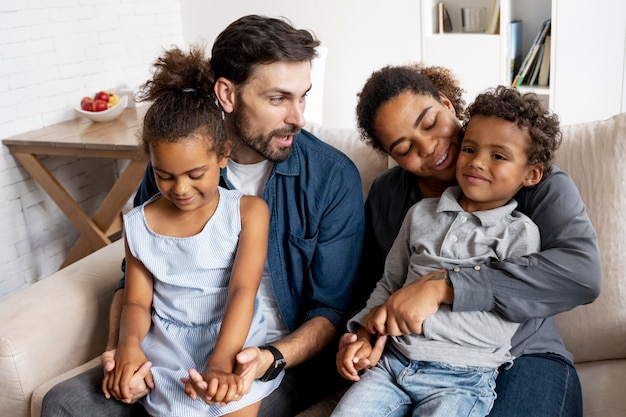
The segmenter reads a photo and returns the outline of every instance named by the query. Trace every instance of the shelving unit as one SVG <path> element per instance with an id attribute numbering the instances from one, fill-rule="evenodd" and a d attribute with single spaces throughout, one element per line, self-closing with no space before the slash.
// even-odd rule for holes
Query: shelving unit
<path id="1" fill-rule="evenodd" d="M 522 34 L 522 59 L 528 52 L 537 34 L 541 29 L 543 22 L 548 18 L 552 19 L 551 26 L 551 32 L 556 33 L 555 27 L 556 23 L 552 17 L 552 0 L 527 0 L 523 2 L 517 1 L 512 1 L 511 20 L 521 20 L 523 25 Z M 517 88 L 521 91 L 526 92 L 532 92 L 536 94 L 550 107 L 552 107 L 551 93 L 552 79 L 554 72 L 553 68 L 555 60 L 555 48 L 551 48 L 551 57 L 550 61 L 551 65 L 548 87 L 531 86 L 523 85 Z"/>
<path id="2" fill-rule="evenodd" d="M 508 24 L 511 20 L 511 0 L 501 0 L 499 30 L 497 34 L 477 33 L 463 33 L 461 26 L 461 7 L 478 6 L 487 8 L 487 23 L 493 7 L 493 0 L 446 0 L 444 4 L 449 13 L 452 25 L 452 32 L 440 34 L 438 20 L 438 6 L 439 0 L 422 0 L 421 4 L 422 28 L 422 41 L 423 61 L 429 65 L 440 65 L 451 69 L 460 81 L 461 85 L 466 91 L 464 97 L 467 102 L 471 102 L 476 95 L 485 89 L 500 84 L 506 84 L 509 72 L 507 55 L 509 50 L 507 32 Z"/>
<path id="3" fill-rule="evenodd" d="M 421 0 L 421 10 L 422 60 L 429 65 L 440 65 L 452 69 L 466 92 L 464 97 L 469 104 L 480 91 L 501 84 L 510 85 L 510 44 L 509 23 L 514 20 L 522 20 L 522 56 L 526 54 L 545 20 L 551 18 L 551 43 L 549 87 L 517 87 L 522 91 L 531 91 L 540 96 L 553 111 L 559 115 L 563 124 L 575 123 L 603 119 L 626 110 L 626 2 L 622 0 L 511 0 L 500 0 L 500 15 L 499 34 L 465 33 L 461 31 L 461 8 L 471 6 L 486 6 L 488 17 L 494 0 L 443 0 L 450 15 L 453 31 L 449 33 L 438 34 L 438 0 Z"/>

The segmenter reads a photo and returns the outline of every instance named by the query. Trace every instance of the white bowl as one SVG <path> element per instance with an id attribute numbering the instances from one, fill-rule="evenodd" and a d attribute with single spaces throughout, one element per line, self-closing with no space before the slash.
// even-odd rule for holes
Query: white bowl
<path id="1" fill-rule="evenodd" d="M 110 108 L 106 110 L 98 112 L 94 112 L 82 110 L 80 107 L 73 108 L 79 115 L 89 119 L 95 122 L 104 122 L 111 121 L 117 118 L 123 111 L 127 106 L 128 100 L 128 96 L 121 96 L 119 102 Z"/>

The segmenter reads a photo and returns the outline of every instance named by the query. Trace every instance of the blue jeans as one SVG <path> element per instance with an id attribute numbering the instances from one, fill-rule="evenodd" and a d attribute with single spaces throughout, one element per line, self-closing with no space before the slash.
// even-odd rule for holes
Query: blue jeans
<path id="1" fill-rule="evenodd" d="M 582 417 L 582 396 L 580 383 L 576 371 L 571 362 L 559 355 L 547 353 L 523 355 L 514 360 L 514 364 L 510 369 L 501 370 L 496 382 L 496 388 L 497 398 L 488 417 L 527 417 L 531 416 L 554 417 Z"/>
<path id="2" fill-rule="evenodd" d="M 404 357 L 392 348 L 388 348 L 376 366 L 363 373 L 359 382 L 353 384 L 340 401 L 333 412 L 332 417 L 372 416 L 381 417 L 427 416 L 432 417 L 485 417 L 490 410 L 495 398 L 495 379 L 499 371 L 493 368 L 452 365 L 440 362 L 430 362 L 410 360 Z"/>

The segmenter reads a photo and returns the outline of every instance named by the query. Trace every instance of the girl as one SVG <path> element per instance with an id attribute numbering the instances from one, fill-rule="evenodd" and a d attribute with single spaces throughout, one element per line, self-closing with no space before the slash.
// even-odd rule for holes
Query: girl
<path id="1" fill-rule="evenodd" d="M 225 138 L 221 113 L 215 102 L 210 64 L 199 47 L 193 47 L 188 55 L 174 47 L 156 61 L 153 79 L 142 86 L 141 98 L 153 102 L 144 119 L 142 141 L 150 158 L 159 193 L 124 216 L 126 247 L 126 293 L 113 376 L 104 382 L 117 397 L 130 400 L 130 384 L 135 371 L 148 360 L 152 363 L 153 389 L 141 402 L 152 416 L 256 416 L 262 398 L 278 387 L 281 377 L 269 382 L 254 381 L 250 392 L 244 396 L 243 380 L 235 372 L 235 356 L 246 345 L 263 345 L 267 329 L 255 299 L 265 263 L 268 238 L 269 210 L 264 200 L 219 187 L 220 170 L 226 166 L 231 144 Z M 199 378 L 197 369 L 201 371 L 204 391 L 189 390 L 189 377 Z"/>

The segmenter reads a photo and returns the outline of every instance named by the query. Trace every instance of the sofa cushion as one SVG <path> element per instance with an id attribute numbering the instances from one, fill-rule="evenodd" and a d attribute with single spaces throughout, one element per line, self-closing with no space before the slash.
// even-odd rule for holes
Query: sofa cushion
<path id="1" fill-rule="evenodd" d="M 580 363 L 576 364 L 577 372 L 581 382 L 582 387 L 583 407 L 584 417 L 622 417 L 626 416 L 626 399 L 624 396 L 624 387 L 623 383 L 626 373 L 626 360 L 611 360 Z"/>
<path id="2" fill-rule="evenodd" d="M 626 204 L 626 112 L 606 120 L 567 126 L 563 127 L 563 142 L 557 154 L 556 164 L 570 174 L 579 190 L 597 234 L 601 253 L 603 280 L 601 294 L 597 300 L 588 305 L 580 306 L 557 317 L 559 328 L 568 349 L 573 353 L 576 362 L 621 358 L 626 358 L 626 237 L 626 218 L 623 214 Z"/>
<path id="3" fill-rule="evenodd" d="M 121 275 L 120 264 L 123 254 L 123 242 L 119 240 L 58 271 L 50 276 L 9 296 L 0 303 L 0 411 L 0 416 L 30 416 L 29 407 L 32 393 L 35 388 L 54 377 L 83 363 L 102 353 L 105 347 L 107 333 L 106 320 L 115 287 Z"/>
<path id="4" fill-rule="evenodd" d="M 366 198 L 373 180 L 381 173 L 388 168 L 388 157 L 380 152 L 375 150 L 363 142 L 355 129 L 343 128 L 330 128 L 317 124 L 310 123 L 305 128 L 320 139 L 341 151 L 349 157 L 356 165 L 361 177 L 364 198 Z"/>

